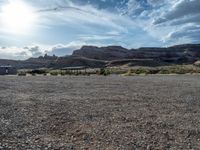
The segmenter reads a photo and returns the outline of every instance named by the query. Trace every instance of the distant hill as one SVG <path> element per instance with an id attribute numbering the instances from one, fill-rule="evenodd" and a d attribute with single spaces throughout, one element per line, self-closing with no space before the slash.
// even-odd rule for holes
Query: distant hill
<path id="1" fill-rule="evenodd" d="M 83 46 L 81 49 L 77 50 L 74 51 L 72 55 L 75 56 L 79 56 L 88 58 L 92 59 L 101 60 L 105 60 L 110 61 L 114 60 L 130 58 L 131 51 L 120 46 L 115 46 L 101 47 L 87 46 Z"/>
<path id="2" fill-rule="evenodd" d="M 182 45 L 177 45 L 170 47 L 163 48 L 155 47 L 147 47 L 136 49 L 127 49 L 120 46 L 97 47 L 93 46 L 84 46 L 77 50 L 75 50 L 71 56 L 65 56 L 61 57 L 44 55 L 46 56 L 41 56 L 37 58 L 30 58 L 26 60 L 22 61 L 10 60 L 0 59 L 0 65 L 7 65 L 9 64 L 21 69 L 24 68 L 28 69 L 43 68 L 60 68 L 67 67 L 84 66 L 94 68 L 109 66 L 119 66 L 123 65 L 136 66 L 158 66 L 178 64 L 192 64 L 200 59 L 200 44 L 186 44 Z"/>
<path id="3" fill-rule="evenodd" d="M 49 68 L 58 68 L 71 67 L 84 66 L 92 68 L 100 68 L 105 66 L 106 64 L 106 62 L 104 61 L 92 59 L 84 57 L 68 56 L 66 57 L 60 57 L 55 61 L 51 62 L 48 67 Z"/>

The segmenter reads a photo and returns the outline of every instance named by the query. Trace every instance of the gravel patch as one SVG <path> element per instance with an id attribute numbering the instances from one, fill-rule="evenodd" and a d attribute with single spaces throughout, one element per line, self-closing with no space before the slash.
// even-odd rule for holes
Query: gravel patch
<path id="1" fill-rule="evenodd" d="M 91 76 L 87 77 L 81 76 L 68 76 L 64 77 L 40 76 L 31 77 L 5 76 L 0 76 L 0 149 L 61 149 L 65 150 L 84 149 L 97 149 L 101 150 L 123 149 L 121 150 L 145 149 L 149 150 L 154 149 L 193 149 L 195 150 L 200 148 L 200 76 L 194 75 L 154 75 L 126 77 L 113 75 L 108 77 L 96 76 Z"/>

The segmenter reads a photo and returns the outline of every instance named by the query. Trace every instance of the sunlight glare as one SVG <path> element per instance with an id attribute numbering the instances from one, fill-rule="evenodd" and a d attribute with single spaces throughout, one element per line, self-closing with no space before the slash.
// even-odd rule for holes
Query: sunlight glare
<path id="1" fill-rule="evenodd" d="M 32 27 L 33 27 L 34 23 L 36 20 L 36 12 L 35 14 L 33 8 L 22 1 L 20 0 L 15 0 L 13 1 L 9 1 L 7 5 L 2 6 L 2 14 L 1 19 L 3 26 L 4 30 L 7 32 L 15 34 L 27 34 L 27 32 L 30 32 Z"/>

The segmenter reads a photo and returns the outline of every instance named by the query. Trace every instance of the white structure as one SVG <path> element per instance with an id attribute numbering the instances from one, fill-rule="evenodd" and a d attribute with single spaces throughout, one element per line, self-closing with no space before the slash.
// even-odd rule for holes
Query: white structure
<path id="1" fill-rule="evenodd" d="M 4 65 L 6 66 L 3 65 L 1 66 L 0 67 L 0 75 L 13 75 L 17 74 L 17 69 L 9 65 Z"/>

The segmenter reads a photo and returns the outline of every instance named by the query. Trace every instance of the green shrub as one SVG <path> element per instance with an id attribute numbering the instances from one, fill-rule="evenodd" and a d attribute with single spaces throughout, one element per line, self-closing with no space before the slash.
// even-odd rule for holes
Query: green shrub
<path id="1" fill-rule="evenodd" d="M 35 73 L 31 73 L 32 76 L 36 76 L 36 74 Z"/>
<path id="2" fill-rule="evenodd" d="M 140 69 L 136 69 L 135 74 L 149 74 L 151 72 L 147 69 L 143 68 L 138 68 Z"/>
<path id="3" fill-rule="evenodd" d="M 52 71 L 51 73 L 50 71 L 50 75 L 54 76 L 58 76 L 60 74 L 56 71 Z"/>
<path id="4" fill-rule="evenodd" d="M 102 68 L 101 67 L 99 74 L 102 75 L 106 76 L 111 74 L 111 73 L 108 69 Z"/>
<path id="5" fill-rule="evenodd" d="M 81 75 L 81 72 L 80 71 L 76 71 L 75 70 L 74 75 L 79 76 L 77 75 Z"/>
<path id="6" fill-rule="evenodd" d="M 134 71 L 131 69 L 130 69 L 123 75 L 127 76 L 131 76 Z"/>
<path id="7" fill-rule="evenodd" d="M 105 70 L 106 69 L 102 68 L 100 69 L 100 73 L 98 74 L 103 75 L 105 74 Z"/>
<path id="8" fill-rule="evenodd" d="M 192 68 L 188 68 L 184 66 L 169 66 L 171 67 L 161 68 L 162 69 L 158 72 L 161 74 L 184 74 L 193 72 L 193 69 Z"/>
<path id="9" fill-rule="evenodd" d="M 150 69 L 149 72 L 149 74 L 158 74 L 160 70 L 158 69 Z"/>
<path id="10" fill-rule="evenodd" d="M 26 72 L 20 72 L 19 71 L 18 76 L 26 76 Z"/>
<path id="11" fill-rule="evenodd" d="M 182 68 L 178 68 L 174 70 L 174 73 L 179 74 L 183 74 L 190 73 L 192 71 L 188 69 L 189 70 Z"/>
<path id="12" fill-rule="evenodd" d="M 62 71 L 60 72 L 61 76 L 63 76 L 67 75 L 67 72 L 66 71 Z"/>
<path id="13" fill-rule="evenodd" d="M 170 74 L 170 70 L 169 69 L 165 69 L 163 68 L 157 73 L 162 74 Z"/>
<path id="14" fill-rule="evenodd" d="M 47 71 L 42 69 L 37 69 L 39 70 L 32 70 L 27 73 L 34 74 L 43 74 L 47 73 Z"/>

